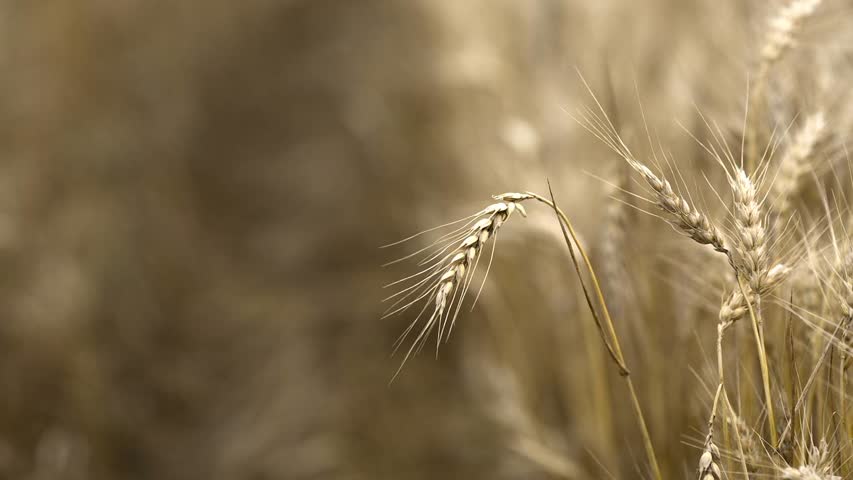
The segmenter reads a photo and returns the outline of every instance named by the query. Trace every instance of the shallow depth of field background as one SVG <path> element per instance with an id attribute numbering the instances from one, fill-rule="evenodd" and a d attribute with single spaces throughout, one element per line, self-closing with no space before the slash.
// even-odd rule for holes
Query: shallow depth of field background
<path id="1" fill-rule="evenodd" d="M 545 178 L 597 257 L 602 258 L 612 187 L 625 174 L 618 159 L 575 123 L 570 113 L 590 101 L 577 72 L 583 75 L 628 139 L 645 148 L 638 98 L 651 128 L 684 172 L 704 161 L 684 129 L 701 131 L 697 110 L 727 127 L 738 127 L 755 43 L 766 10 L 761 2 L 529 0 L 291 0 L 197 1 L 88 0 L 73 2 L 8 1 L 0 9 L 0 479 L 550 479 L 507 438 L 519 401 L 536 415 L 546 443 L 593 478 L 606 478 L 598 462 L 620 479 L 634 474 L 644 455 L 626 397 L 583 313 L 557 225 L 547 210 L 535 208 L 528 220 L 506 224 L 482 298 L 475 311 L 462 313 L 453 337 L 437 358 L 429 347 L 388 386 L 401 358 L 389 354 L 412 315 L 380 319 L 385 284 L 414 272 L 405 265 L 380 266 L 423 245 L 417 241 L 392 250 L 378 246 L 481 209 L 494 193 L 528 189 L 546 192 Z M 648 300 L 620 325 L 663 467 L 672 479 L 693 469 L 697 451 L 685 443 L 703 435 L 708 395 L 690 369 L 705 370 L 715 322 L 681 323 L 694 306 L 680 304 L 676 289 L 682 274 L 660 252 L 680 239 L 655 219 L 629 212 L 632 238 L 617 250 L 626 258 L 625 289 L 614 288 L 614 309 L 638 296 Z M 820 62 L 808 48 L 831 24 L 804 41 L 803 62 Z M 589 371 L 608 373 L 604 381 L 587 378 Z"/>

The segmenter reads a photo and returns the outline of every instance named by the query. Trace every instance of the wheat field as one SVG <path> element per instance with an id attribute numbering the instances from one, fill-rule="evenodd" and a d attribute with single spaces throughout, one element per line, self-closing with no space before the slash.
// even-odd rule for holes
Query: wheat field
<path id="1" fill-rule="evenodd" d="M 385 286 L 392 289 L 383 317 L 404 316 L 411 321 L 395 344 L 402 361 L 396 376 L 405 375 L 405 364 L 434 343 L 437 357 L 457 323 L 477 323 L 466 328 L 466 368 L 485 408 L 500 429 L 503 445 L 533 470 L 553 478 L 737 478 L 830 479 L 853 478 L 853 416 L 848 401 L 853 309 L 850 194 L 853 176 L 845 139 L 851 113 L 844 96 L 849 60 L 842 17 L 850 6 L 817 0 L 796 0 L 747 12 L 747 22 L 730 32 L 725 24 L 713 35 L 740 84 L 713 85 L 717 72 L 700 71 L 692 84 L 679 85 L 691 107 L 670 123 L 659 123 L 657 98 L 650 99 L 635 67 L 628 82 L 618 71 L 624 67 L 604 56 L 605 74 L 592 83 L 579 68 L 576 81 L 584 88 L 563 111 L 571 122 L 605 147 L 594 154 L 607 168 L 584 167 L 584 162 L 568 160 L 563 168 L 544 167 L 535 172 L 551 178 L 562 201 L 558 204 L 550 181 L 542 196 L 520 182 L 513 192 L 493 196 L 496 203 L 384 247 L 417 246 L 386 266 L 409 262 L 413 273 Z M 516 125 L 506 132 L 508 142 L 520 151 L 530 148 L 532 133 Z M 701 57 L 717 69 L 714 52 L 691 50 L 682 60 L 688 68 Z M 532 226 L 521 218 L 504 227 L 514 212 L 523 217 L 532 209 L 545 210 Z M 571 158 L 595 150 L 568 146 L 562 155 Z M 751 40 L 736 48 L 730 40 L 745 32 Z M 561 180 L 586 176 L 583 187 Z M 482 315 L 470 319 L 482 296 Z M 729 100 L 708 98 L 726 89 Z M 511 264 L 512 278 L 496 273 Z M 672 147 L 672 134 L 688 139 Z M 516 305 L 525 297 L 535 308 Z"/>
<path id="2" fill-rule="evenodd" d="M 0 1 L 0 255 L 0 479 L 29 480 L 282 480 L 809 479 L 853 479 L 853 359 L 853 170 L 848 147 L 853 121 L 853 4 L 846 0 L 602 0 L 183 0 L 90 0 L 47 2 Z"/>

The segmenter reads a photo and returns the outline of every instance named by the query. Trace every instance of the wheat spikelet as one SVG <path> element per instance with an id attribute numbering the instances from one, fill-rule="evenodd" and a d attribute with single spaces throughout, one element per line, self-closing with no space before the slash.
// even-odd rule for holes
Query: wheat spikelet
<path id="1" fill-rule="evenodd" d="M 826 123 L 823 112 L 819 111 L 809 116 L 804 122 L 785 152 L 780 162 L 778 174 L 773 183 L 770 196 L 771 202 L 770 208 L 778 215 L 777 220 L 781 220 L 792 209 L 791 197 L 799 189 L 803 174 L 809 170 L 809 162 L 816 146 L 825 131 Z"/>
<path id="2" fill-rule="evenodd" d="M 748 303 L 740 290 L 736 288 L 730 293 L 722 303 L 719 314 L 720 323 L 727 327 L 748 314 Z M 755 303 L 755 292 L 760 296 L 768 294 L 786 279 L 791 271 L 791 268 L 783 264 L 778 264 L 769 270 L 759 290 L 755 291 L 748 291 L 749 303 Z"/>

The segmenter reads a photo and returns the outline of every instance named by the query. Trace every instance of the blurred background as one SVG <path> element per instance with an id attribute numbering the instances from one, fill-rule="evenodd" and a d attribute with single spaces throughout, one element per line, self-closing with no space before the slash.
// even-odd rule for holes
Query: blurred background
<path id="1" fill-rule="evenodd" d="M 578 106 L 592 103 L 577 72 L 581 73 L 627 139 L 642 139 L 640 101 L 651 129 L 678 161 L 701 162 L 695 142 L 677 125 L 696 126 L 698 109 L 725 127 L 740 122 L 752 42 L 762 24 L 748 3 L 704 0 L 597 1 L 565 0 L 264 0 L 185 2 L 114 0 L 59 2 L 11 0 L 0 4 L 0 349 L 0 479 L 428 479 L 603 478 L 645 475 L 641 444 L 622 388 L 586 318 L 576 321 L 578 294 L 556 225 L 547 210 L 532 211 L 527 226 L 508 224 L 478 308 L 463 314 L 446 349 L 416 357 L 389 386 L 402 357 L 391 357 L 392 344 L 413 318 L 407 315 L 382 319 L 384 285 L 414 272 L 409 265 L 380 266 L 423 246 L 418 240 L 390 250 L 377 247 L 480 209 L 501 191 L 546 190 L 546 177 L 598 258 L 606 257 L 616 279 L 628 259 L 642 269 L 667 269 L 646 229 L 668 230 L 643 214 L 634 219 L 631 242 L 606 229 L 634 211 L 612 208 L 613 185 L 627 185 L 622 163 L 571 118 Z M 705 368 L 690 330 L 648 327 L 655 315 L 637 315 L 625 341 L 666 470 L 675 476 L 691 470 L 695 453 L 681 438 L 701 436 L 703 405 L 664 399 L 707 397 L 690 374 L 674 378 L 638 349 L 667 351 L 670 360 Z M 612 294 L 615 310 L 633 295 L 668 299 L 673 293 L 664 283 Z M 614 378 L 589 382 L 590 361 Z M 670 351 L 673 334 L 687 339 Z"/>

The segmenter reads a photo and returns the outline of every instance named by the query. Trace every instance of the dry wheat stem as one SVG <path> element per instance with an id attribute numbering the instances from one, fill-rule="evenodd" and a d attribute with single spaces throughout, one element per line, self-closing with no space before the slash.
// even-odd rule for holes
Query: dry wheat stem
<path id="1" fill-rule="evenodd" d="M 760 295 L 756 295 L 754 302 L 747 302 L 747 307 L 750 315 L 753 332 L 758 352 L 759 362 L 765 399 L 765 406 L 767 413 L 767 418 L 769 425 L 771 444 L 774 448 L 778 446 L 775 416 L 774 413 L 772 392 L 770 386 L 770 377 L 762 326 L 760 319 Z M 737 282 L 744 297 L 747 297 L 746 288 L 740 276 L 737 276 Z M 756 305 L 753 309 L 753 303 Z"/>
<path id="2" fill-rule="evenodd" d="M 605 332 L 605 327 L 594 304 L 586 284 L 583 280 L 583 273 L 581 272 L 580 265 L 575 254 L 573 245 L 563 225 L 563 221 L 558 211 L 558 222 L 560 222 L 561 230 L 569 250 L 570 256 L 576 273 L 579 279 L 584 297 L 600 336 L 607 350 L 610 357 L 614 362 L 619 370 L 620 375 L 627 376 L 630 372 L 625 364 L 621 354 L 614 346 L 612 339 L 616 332 L 612 330 Z M 556 209 L 552 200 L 548 205 Z M 598 297 L 603 299 L 603 294 Z"/>
<path id="3" fill-rule="evenodd" d="M 841 264 L 836 268 L 839 279 L 840 288 L 844 293 L 836 293 L 841 299 L 840 303 L 841 319 L 826 343 L 793 408 L 791 417 L 788 421 L 780 437 L 780 443 L 786 439 L 791 429 L 793 416 L 802 408 L 809 393 L 834 344 L 834 340 L 840 340 L 841 344 L 840 353 L 841 360 L 839 364 L 839 409 L 841 416 L 842 428 L 846 423 L 846 373 L 845 369 L 847 350 L 844 346 L 848 340 L 853 324 L 853 291 L 849 277 L 850 272 L 849 265 L 850 256 L 846 255 L 843 259 L 836 260 Z M 823 332 L 819 327 L 815 327 L 815 331 Z"/>
<path id="4" fill-rule="evenodd" d="M 721 395 L 725 402 L 725 406 L 730 417 L 734 416 L 734 412 L 728 399 L 725 387 L 723 352 L 723 340 L 725 332 L 734 322 L 723 313 L 723 310 L 728 308 L 724 301 L 720 314 L 721 320 L 718 326 L 718 331 L 716 347 L 718 376 L 718 385 L 717 392 L 714 397 L 711 414 L 709 420 L 709 432 L 704 455 L 709 452 L 708 445 L 710 441 L 713 428 L 714 421 Z M 746 458 L 740 432 L 736 431 L 735 434 L 738 446 L 739 456 L 744 473 L 748 477 L 748 468 L 746 462 Z M 700 466 L 700 479 L 705 480 L 705 477 L 702 475 Z"/>
<path id="5" fill-rule="evenodd" d="M 725 332 L 738 320 L 748 313 L 754 318 L 751 305 L 759 298 L 761 293 L 768 293 L 771 288 L 779 284 L 790 270 L 780 264 L 772 270 L 773 274 L 768 276 L 771 280 L 762 285 L 762 292 L 751 292 L 747 294 L 747 287 L 742 281 L 738 280 L 739 290 L 733 291 L 731 295 L 722 302 L 719 316 L 720 320 L 718 324 L 716 348 L 718 376 L 718 389 L 713 401 L 709 425 L 713 425 L 721 395 L 724 400 L 730 419 L 741 419 L 736 417 L 726 394 L 725 384 L 723 354 L 723 341 Z M 745 448 L 741 436 L 741 432 L 736 430 L 735 434 L 738 444 L 739 455 L 745 477 L 748 478 L 747 457 L 744 451 L 750 452 L 755 443 L 748 440 Z M 759 338 L 756 321 L 752 322 L 757 343 Z M 771 431 L 775 431 L 775 422 L 771 420 Z M 765 387 L 765 393 L 769 391 L 769 384 L 763 383 Z M 772 413 L 772 407 L 768 407 L 768 418 Z M 767 365 L 762 362 L 762 373 Z M 763 381 L 769 377 L 762 374 Z M 767 357 L 759 355 L 760 360 Z M 768 401 L 767 394 L 764 402 Z"/>
<path id="6" fill-rule="evenodd" d="M 801 409 L 808 395 L 821 367 L 822 367 L 833 345 L 831 341 L 828 340 L 819 358 L 800 394 L 794 407 L 791 413 L 795 413 Z M 853 317 L 848 312 L 843 318 L 840 324 L 836 327 L 836 331 L 833 333 L 833 337 L 836 337 L 839 331 L 843 332 L 850 329 L 853 324 Z M 792 420 L 789 419 L 780 437 L 779 442 L 784 441 L 789 433 L 792 425 Z"/>
<path id="7" fill-rule="evenodd" d="M 733 196 L 733 211 L 737 240 L 737 258 L 734 263 L 736 270 L 738 284 L 743 298 L 750 298 L 742 281 L 746 279 L 755 299 L 746 303 L 752 320 L 759 360 L 771 439 L 774 446 L 776 446 L 777 432 L 770 385 L 770 378 L 765 344 L 761 311 L 761 291 L 765 289 L 770 270 L 768 266 L 767 236 L 758 199 L 756 186 L 742 168 L 736 168 L 734 174 L 728 177 Z"/>
<path id="8" fill-rule="evenodd" d="M 586 252 L 579 240 L 569 219 L 556 204 L 549 182 L 549 192 L 551 196 L 551 201 L 533 192 L 527 192 L 534 198 L 552 208 L 556 215 L 569 250 L 573 251 L 572 242 L 576 245 L 592 282 L 610 337 L 612 351 L 615 355 L 614 359 L 620 368 L 620 373 L 625 380 L 629 391 L 630 398 L 641 432 L 648 460 L 655 479 L 662 480 L 662 476 L 646 421 L 632 379 L 625 363 L 623 354 L 619 343 L 617 334 L 600 286 L 597 276 Z M 575 265 L 579 280 L 583 285 L 584 281 L 579 269 L 576 257 L 572 253 L 572 259 Z"/>

